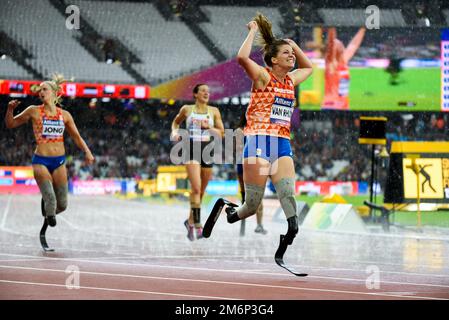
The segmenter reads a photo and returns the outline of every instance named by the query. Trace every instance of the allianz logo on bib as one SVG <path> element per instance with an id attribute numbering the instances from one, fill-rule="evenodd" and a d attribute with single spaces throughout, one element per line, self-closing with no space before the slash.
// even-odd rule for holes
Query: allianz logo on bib
<path id="1" fill-rule="evenodd" d="M 275 96 L 274 99 L 274 103 L 272 104 L 276 105 L 288 107 L 293 107 L 294 100 L 293 99 L 283 98 Z"/>
<path id="2" fill-rule="evenodd" d="M 42 122 L 45 127 L 46 125 L 53 126 L 64 126 L 64 122 L 61 120 L 55 120 L 47 119 L 43 119 Z"/>

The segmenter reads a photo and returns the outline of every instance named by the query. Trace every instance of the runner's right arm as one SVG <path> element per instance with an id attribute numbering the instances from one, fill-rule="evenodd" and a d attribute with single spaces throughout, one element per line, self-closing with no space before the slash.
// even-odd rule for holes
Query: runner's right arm
<path id="1" fill-rule="evenodd" d="M 27 108 L 22 112 L 14 117 L 13 115 L 14 109 L 21 103 L 17 100 L 13 100 L 8 103 L 7 111 L 5 117 L 5 121 L 6 127 L 10 129 L 18 127 L 26 123 L 31 119 L 33 110 L 34 110 L 34 106 L 30 106 Z"/>
<path id="2" fill-rule="evenodd" d="M 258 30 L 258 26 L 255 21 L 251 21 L 246 25 L 249 31 L 247 36 L 240 48 L 237 55 L 237 59 L 238 63 L 242 66 L 248 76 L 253 82 L 258 87 L 264 87 L 268 82 L 270 77 L 265 69 L 250 58 L 251 51 L 252 47 L 256 34 Z"/>
<path id="3" fill-rule="evenodd" d="M 171 133 L 171 140 L 178 140 L 178 131 L 181 124 L 187 118 L 187 114 L 188 110 L 186 109 L 189 108 L 185 105 L 184 105 L 176 116 L 173 121 L 171 127 L 172 132 Z"/>
<path id="4" fill-rule="evenodd" d="M 366 32 L 366 28 L 360 28 L 356 35 L 354 37 L 348 45 L 344 52 L 344 58 L 347 64 L 350 61 L 357 51 L 361 45 L 363 41 Z"/>

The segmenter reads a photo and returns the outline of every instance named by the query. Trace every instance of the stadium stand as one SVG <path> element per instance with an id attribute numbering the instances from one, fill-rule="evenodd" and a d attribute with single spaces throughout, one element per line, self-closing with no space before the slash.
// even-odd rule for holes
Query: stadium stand
<path id="1" fill-rule="evenodd" d="M 32 54 L 30 61 L 31 65 L 46 77 L 57 71 L 69 77 L 74 76 L 79 81 L 115 81 L 127 83 L 134 82 L 132 78 L 117 65 L 110 65 L 97 61 L 78 43 L 76 37 L 80 35 L 78 30 L 70 30 L 60 26 L 65 26 L 65 18 L 46 0 L 39 0 L 33 1 L 30 10 L 20 9 L 30 7 L 30 2 L 25 0 L 4 0 L 2 4 L 2 17 L 0 21 L 0 28 L 6 32 L 22 46 Z"/>
<path id="2" fill-rule="evenodd" d="M 170 79 L 175 75 L 183 74 L 213 64 L 215 60 L 185 24 L 180 21 L 168 21 L 164 19 L 152 3 L 119 2 L 111 1 L 66 1 L 77 5 L 85 12 L 86 18 L 103 36 L 117 37 L 136 54 L 143 61 L 132 65 L 152 84 L 157 83 L 158 81 Z"/>
<path id="3" fill-rule="evenodd" d="M 29 79 L 30 75 L 27 71 L 8 56 L 0 54 L 0 74 L 4 77 L 8 78 L 21 79 Z"/>

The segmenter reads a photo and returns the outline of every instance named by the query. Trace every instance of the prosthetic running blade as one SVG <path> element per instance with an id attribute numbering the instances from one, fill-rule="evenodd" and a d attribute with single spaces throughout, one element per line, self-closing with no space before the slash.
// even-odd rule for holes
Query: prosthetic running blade
<path id="1" fill-rule="evenodd" d="M 209 238 L 211 234 L 213 228 L 220 215 L 222 210 L 225 204 L 226 205 L 235 207 L 239 206 L 225 199 L 221 198 L 219 198 L 214 205 L 214 206 L 203 228 L 203 230 L 202 234 L 204 238 Z"/>
<path id="2" fill-rule="evenodd" d="M 305 273 L 301 273 L 297 271 L 291 267 L 288 266 L 284 263 L 283 258 L 284 255 L 288 245 L 286 240 L 285 239 L 285 235 L 280 235 L 280 243 L 278 248 L 275 254 L 275 260 L 276 264 L 283 268 L 294 275 L 300 277 L 304 277 L 309 275 Z"/>
<path id="3" fill-rule="evenodd" d="M 42 227 L 40 231 L 40 242 L 42 247 L 45 252 L 52 252 L 55 250 L 50 248 L 49 247 L 46 240 L 46 232 L 48 225 L 47 220 L 48 219 L 44 218 L 44 222 Z"/>
<path id="4" fill-rule="evenodd" d="M 44 202 L 42 198 L 41 203 L 41 212 L 44 218 L 44 222 L 42 227 L 40 231 L 40 242 L 42 247 L 45 252 L 52 252 L 55 250 L 50 248 L 49 247 L 46 240 L 46 231 L 48 227 L 48 223 L 46 218 L 45 211 Z"/>

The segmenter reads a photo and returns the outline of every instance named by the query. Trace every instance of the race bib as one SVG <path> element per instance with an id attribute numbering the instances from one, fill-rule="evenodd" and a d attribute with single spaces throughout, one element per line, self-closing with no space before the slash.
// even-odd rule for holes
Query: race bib
<path id="1" fill-rule="evenodd" d="M 64 131 L 65 127 L 63 120 L 57 120 L 43 119 L 42 124 L 42 136 L 45 138 L 55 138 L 63 136 Z"/>
<path id="2" fill-rule="evenodd" d="M 190 138 L 194 141 L 210 141 L 210 135 L 208 131 L 208 130 L 201 129 L 207 125 L 208 125 L 208 120 L 200 119 L 192 119 L 192 122 L 190 128 Z"/>
<path id="3" fill-rule="evenodd" d="M 271 123 L 275 123 L 279 124 L 288 125 L 290 122 L 293 111 L 294 99 L 282 98 L 275 96 L 274 99 L 274 103 L 272 104 L 271 111 L 270 119 Z"/>

